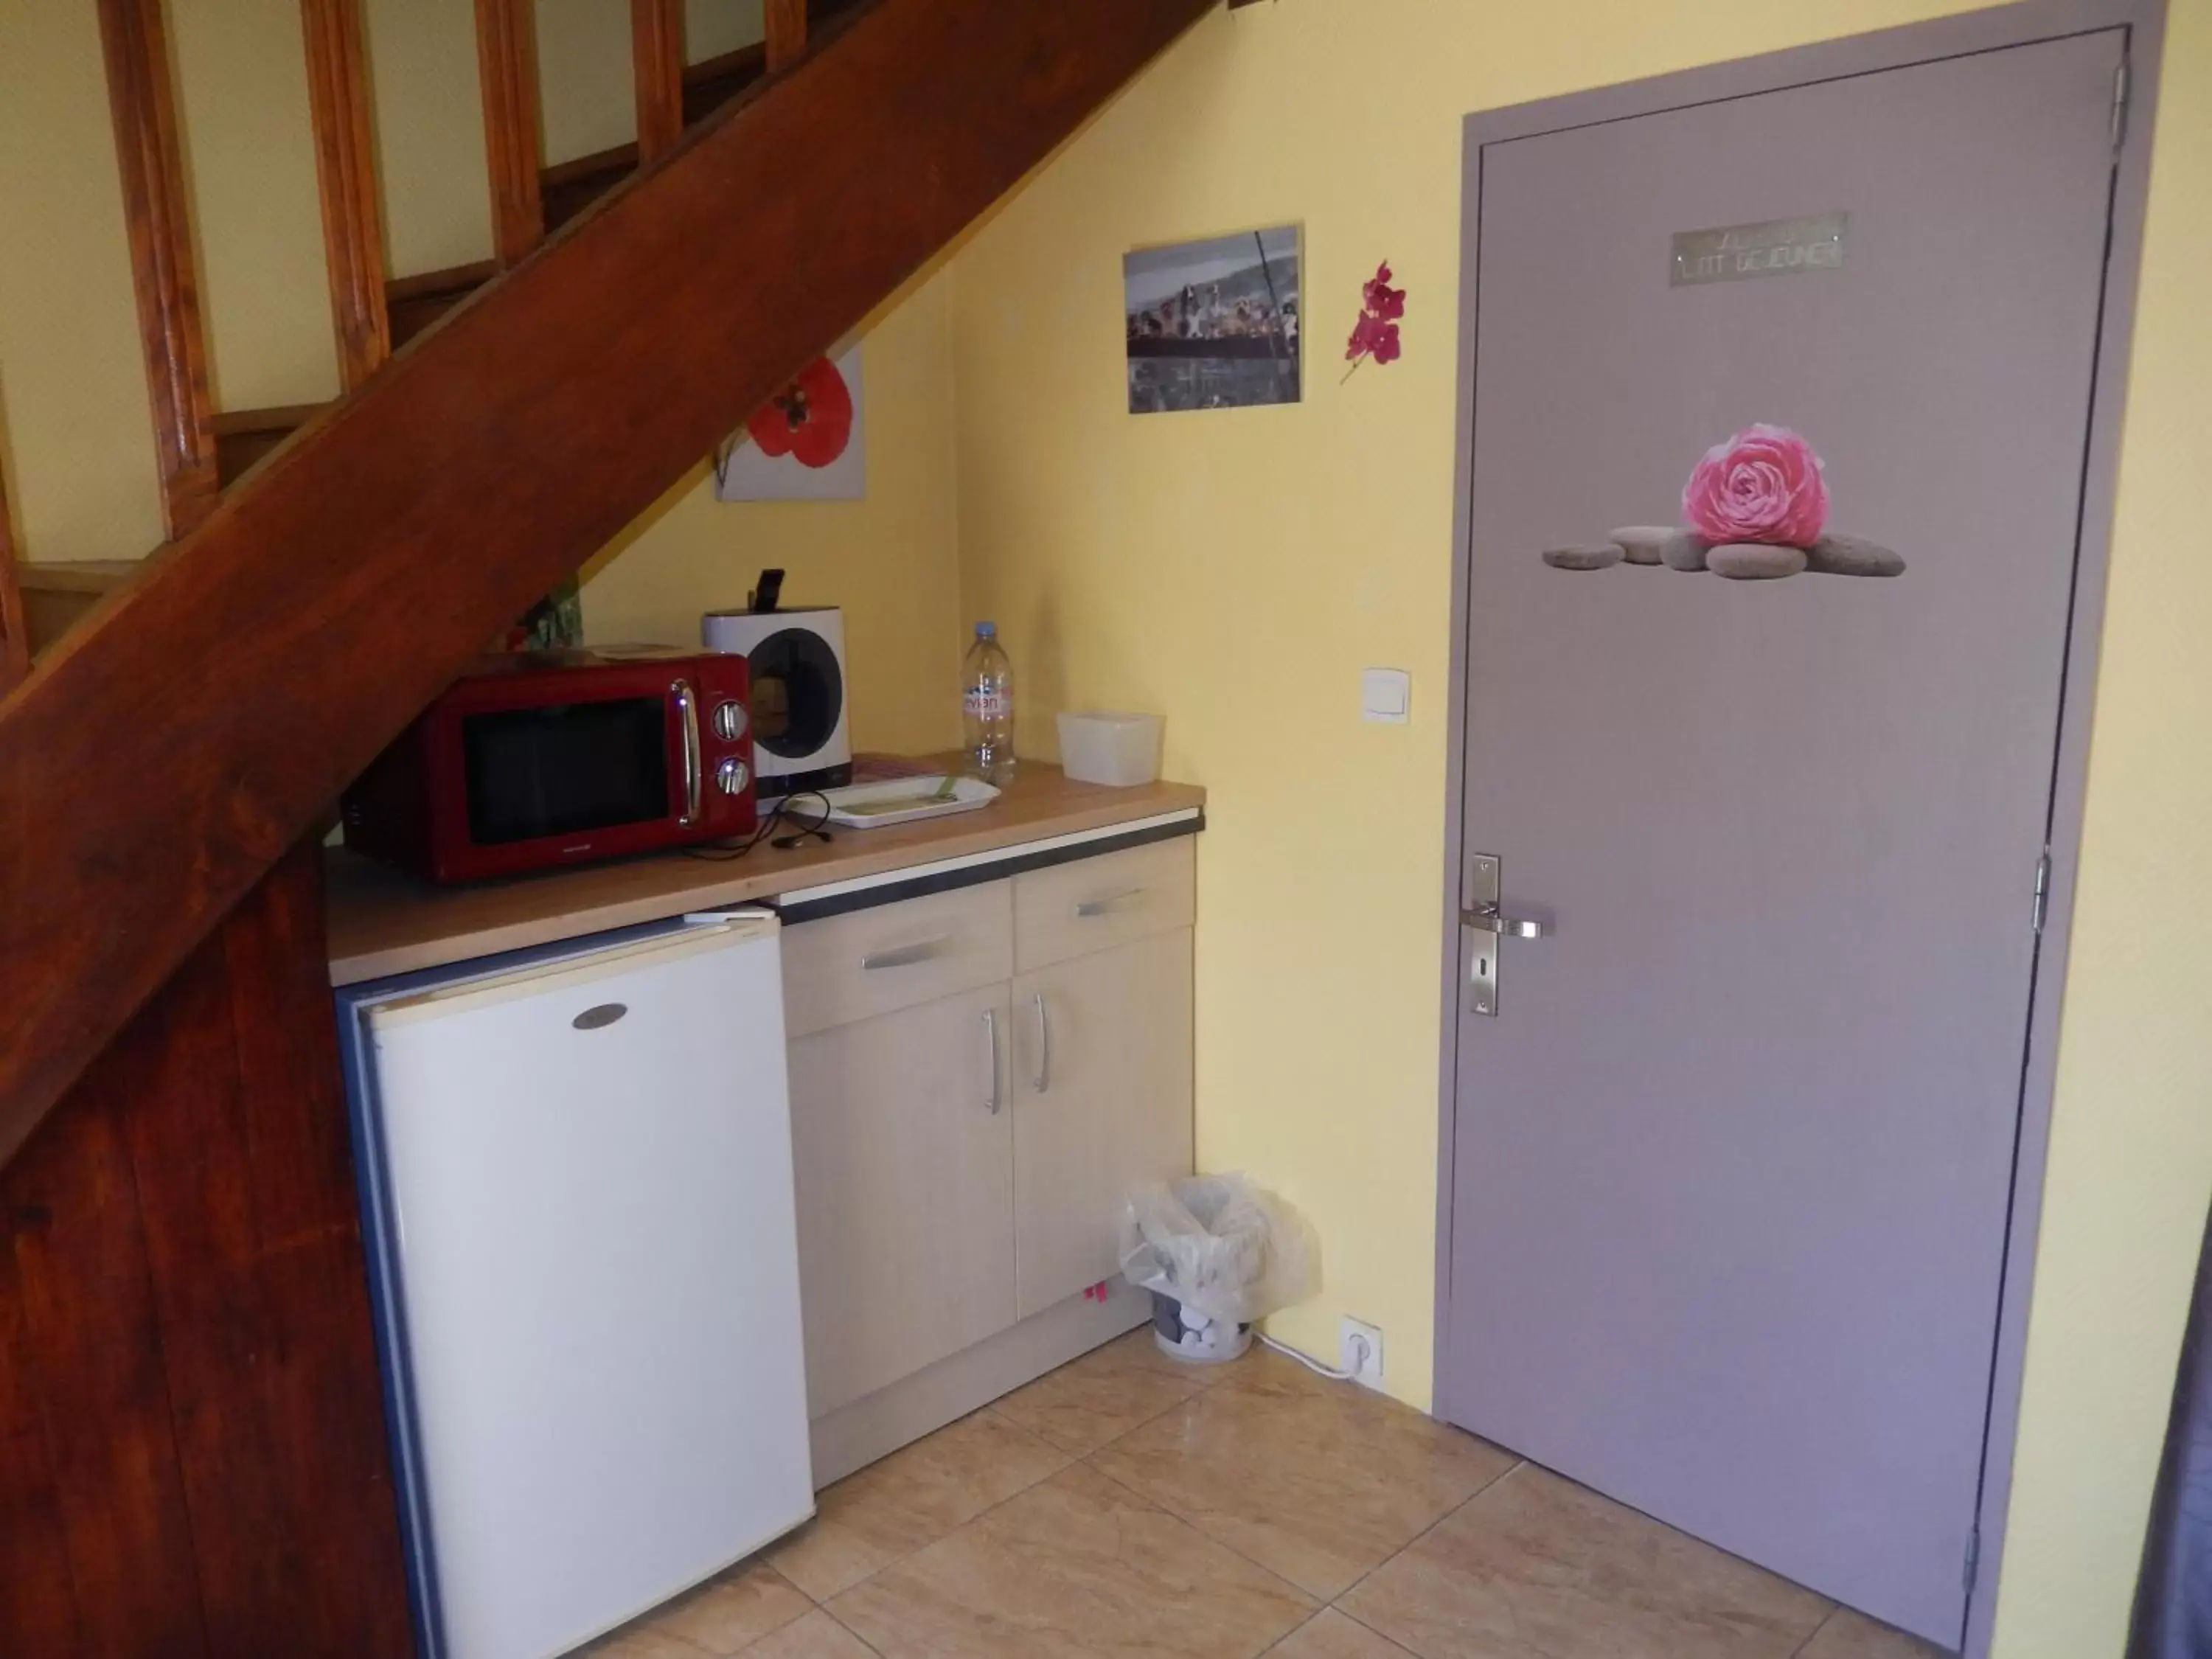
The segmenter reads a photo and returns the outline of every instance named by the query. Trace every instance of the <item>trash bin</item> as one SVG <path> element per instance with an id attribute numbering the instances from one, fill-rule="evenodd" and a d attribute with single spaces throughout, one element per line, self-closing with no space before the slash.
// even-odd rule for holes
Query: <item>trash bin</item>
<path id="1" fill-rule="evenodd" d="M 1236 1358 L 1249 1347 L 1252 1322 L 1314 1293 L 1316 1255 L 1305 1219 L 1287 1203 L 1237 1173 L 1146 1187 L 1132 1194 L 1123 1220 L 1121 1261 L 1129 1282 L 1152 1293 L 1155 1340 L 1164 1352 L 1178 1359 L 1210 1364 Z"/>

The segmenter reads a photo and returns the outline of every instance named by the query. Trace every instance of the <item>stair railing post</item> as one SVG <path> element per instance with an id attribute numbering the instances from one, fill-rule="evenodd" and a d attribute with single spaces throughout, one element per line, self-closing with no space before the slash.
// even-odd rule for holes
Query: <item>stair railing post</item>
<path id="1" fill-rule="evenodd" d="M 522 260 L 543 240 L 546 224 L 539 184 L 543 164 L 533 0 L 477 0 L 475 9 L 496 261 L 503 270 Z"/>
<path id="2" fill-rule="evenodd" d="M 218 494 L 216 452 L 196 269 L 161 0 L 98 0 L 98 9 L 154 423 L 157 465 L 167 533 L 172 540 L 186 535 L 212 513 Z"/>
<path id="3" fill-rule="evenodd" d="M 682 0 L 631 0 L 637 134 L 640 165 L 649 165 L 676 146 L 684 131 L 683 91 L 685 61 L 684 8 Z"/>
<path id="4" fill-rule="evenodd" d="M 797 61 L 805 52 L 808 24 L 807 0 L 766 0 L 764 13 L 766 36 L 767 67 L 770 74 L 783 70 Z"/>
<path id="5" fill-rule="evenodd" d="M 388 358 L 392 349 L 378 197 L 373 124 L 359 0 L 301 0 L 329 284 L 343 386 L 349 392 L 359 386 Z"/>

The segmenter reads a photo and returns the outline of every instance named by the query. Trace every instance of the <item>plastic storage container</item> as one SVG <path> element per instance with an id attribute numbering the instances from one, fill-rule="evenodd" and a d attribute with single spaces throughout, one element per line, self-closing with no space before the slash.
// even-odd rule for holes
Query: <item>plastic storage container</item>
<path id="1" fill-rule="evenodd" d="M 1158 715 L 1109 711 L 1061 712 L 1058 722 L 1063 769 L 1070 780 L 1123 787 L 1152 782 L 1159 776 L 1163 722 Z"/>

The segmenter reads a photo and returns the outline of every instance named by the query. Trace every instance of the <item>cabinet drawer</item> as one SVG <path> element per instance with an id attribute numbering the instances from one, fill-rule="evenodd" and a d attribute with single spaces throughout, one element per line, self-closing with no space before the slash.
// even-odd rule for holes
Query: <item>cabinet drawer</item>
<path id="1" fill-rule="evenodd" d="M 1192 925 L 1194 913 L 1194 840 L 1181 837 L 1021 874 L 1013 882 L 1016 967 L 1022 972 Z"/>
<path id="2" fill-rule="evenodd" d="M 784 931 L 782 950 L 787 1031 L 795 1037 L 1010 979 L 1013 957 L 1011 884 L 1000 881 L 799 924 Z"/>

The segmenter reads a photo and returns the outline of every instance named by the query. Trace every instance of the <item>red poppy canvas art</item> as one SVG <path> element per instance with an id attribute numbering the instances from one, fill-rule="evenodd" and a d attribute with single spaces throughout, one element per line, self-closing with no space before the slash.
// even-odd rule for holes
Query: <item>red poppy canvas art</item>
<path id="1" fill-rule="evenodd" d="M 864 495 L 865 469 L 860 352 L 857 346 L 837 359 L 817 358 L 748 418 L 745 427 L 716 459 L 716 494 L 724 501 L 857 500 Z"/>

